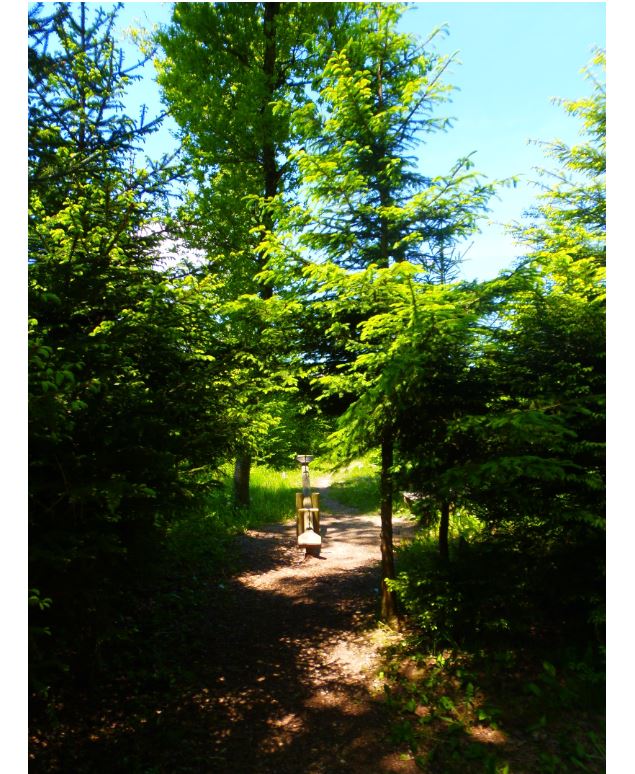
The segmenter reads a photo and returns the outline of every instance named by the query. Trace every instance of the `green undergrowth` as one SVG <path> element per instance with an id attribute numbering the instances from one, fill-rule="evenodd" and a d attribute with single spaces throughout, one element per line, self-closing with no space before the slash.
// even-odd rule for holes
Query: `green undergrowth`
<path id="1" fill-rule="evenodd" d="M 252 470 L 250 492 L 250 506 L 246 515 L 247 526 L 251 527 L 263 524 L 291 520 L 295 515 L 295 493 L 302 490 L 301 475 L 299 466 L 294 469 L 286 470 L 273 470 L 269 468 L 257 466 Z"/>
<path id="2" fill-rule="evenodd" d="M 161 538 L 157 535 L 147 535 L 145 540 L 147 557 L 142 571 L 126 579 L 125 588 L 118 595 L 95 600 L 95 607 L 101 606 L 105 622 L 87 643 L 83 652 L 66 652 L 60 655 L 59 678 L 46 684 L 33 673 L 36 698 L 48 712 L 55 697 L 81 693 L 85 687 L 106 692 L 118 683 L 125 684 L 134 693 L 166 689 L 187 679 L 193 655 L 204 644 L 207 630 L 214 622 L 209 612 L 221 605 L 226 581 L 238 566 L 238 552 L 235 537 L 246 530 L 270 522 L 279 522 L 293 517 L 296 491 L 300 480 L 299 470 L 276 471 L 256 466 L 252 471 L 250 508 L 238 508 L 233 504 L 231 470 L 223 471 L 219 481 L 210 484 L 205 501 L 174 519 L 165 529 Z M 54 626 L 49 640 L 57 635 Z M 44 645 L 50 644 L 42 635 Z"/>
<path id="3" fill-rule="evenodd" d="M 393 582 L 404 616 L 405 639 L 386 653 L 383 675 L 393 743 L 424 772 L 516 774 L 604 771 L 605 679 L 603 636 L 595 603 L 601 577 L 591 558 L 598 555 L 597 546 L 574 545 L 557 535 L 551 540 L 511 526 L 490 533 L 476 520 L 464 514 L 454 519 L 449 564 L 439 558 L 435 529 L 423 530 L 397 553 L 398 578 Z"/>
<path id="4" fill-rule="evenodd" d="M 421 635 L 432 649 L 471 643 L 480 647 L 500 646 L 504 642 L 514 647 L 530 642 L 536 647 L 564 647 L 573 642 L 591 642 L 601 650 L 603 639 L 603 609 L 601 603 L 604 582 L 598 545 L 569 543 L 562 539 L 550 539 L 511 528 L 488 532 L 464 519 L 464 531 L 456 532 L 451 544 L 450 563 L 441 561 L 434 531 L 423 532 L 397 551 L 397 578 L 392 584 L 409 619 L 419 628 Z"/>
<path id="5" fill-rule="evenodd" d="M 170 528 L 168 534 L 168 547 L 178 561 L 205 565 L 221 573 L 231 567 L 233 536 L 264 524 L 286 521 L 295 518 L 295 492 L 301 490 L 300 470 L 275 470 L 262 466 L 254 466 L 251 471 L 250 482 L 250 507 L 238 507 L 233 503 L 232 476 L 229 466 L 224 469 L 218 485 L 209 495 L 205 508 L 176 521 Z"/>
<path id="6" fill-rule="evenodd" d="M 605 763 L 604 722 L 602 710 L 602 678 L 588 661 L 570 659 L 557 664 L 533 657 L 531 653 L 509 649 L 472 652 L 460 649 L 446 650 L 434 654 L 422 651 L 416 636 L 388 651 L 383 674 L 385 698 L 390 717 L 390 736 L 393 744 L 407 752 L 422 772 L 455 774 L 536 774 L 562 772 L 603 772 Z"/>
<path id="7" fill-rule="evenodd" d="M 365 459 L 352 462 L 348 466 L 335 470 L 332 475 L 332 481 L 330 491 L 333 498 L 345 505 L 353 507 L 362 512 L 368 512 L 379 511 L 379 466 L 371 460 Z"/>

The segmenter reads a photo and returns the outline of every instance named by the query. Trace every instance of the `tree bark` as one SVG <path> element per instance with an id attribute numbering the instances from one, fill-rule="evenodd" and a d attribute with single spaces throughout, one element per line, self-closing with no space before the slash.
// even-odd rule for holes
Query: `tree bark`
<path id="1" fill-rule="evenodd" d="M 393 463 L 393 441 L 391 433 L 388 429 L 384 434 L 381 446 L 381 465 L 380 488 L 381 514 L 381 609 L 380 616 L 383 621 L 391 626 L 396 626 L 397 616 L 395 592 L 389 589 L 385 581 L 395 579 L 392 524 L 392 514 L 393 484 L 391 468 Z"/>
<path id="2" fill-rule="evenodd" d="M 250 503 L 249 484 L 250 478 L 251 458 L 248 454 L 236 458 L 234 469 L 234 494 L 235 504 L 241 507 L 249 507 Z"/>
<path id="3" fill-rule="evenodd" d="M 271 104 L 274 99 L 276 86 L 277 52 L 275 21 L 280 9 L 280 2 L 265 2 L 263 21 L 264 51 L 262 69 L 266 84 L 266 96 L 260 108 L 263 119 L 262 150 L 262 182 L 265 201 L 269 203 L 278 193 L 279 173 L 276 158 L 276 149 L 273 128 L 273 116 Z M 251 459 L 247 454 L 236 459 L 234 470 L 234 498 L 237 505 L 244 507 L 249 507 L 249 487 Z M 258 294 L 264 301 L 272 297 L 273 289 L 268 281 L 259 281 Z M 265 211 L 261 237 L 266 238 L 266 233 L 273 229 L 273 220 L 270 212 Z M 264 251 L 260 251 L 256 259 L 257 271 L 264 269 L 267 258 Z"/>
<path id="4" fill-rule="evenodd" d="M 397 609 L 395 592 L 389 590 L 386 581 L 395 578 L 392 519 L 393 483 L 391 468 L 393 464 L 393 439 L 392 430 L 389 426 L 384 430 L 381 446 L 381 466 L 380 489 L 381 517 L 381 607 L 380 618 L 391 627 L 397 627 Z M 379 236 L 380 244 L 379 267 L 387 269 L 390 265 L 390 253 L 389 226 L 387 218 L 382 214 L 380 220 Z M 383 63 L 380 59 L 377 68 L 378 108 L 383 110 Z M 390 193 L 385 182 L 380 179 L 378 187 L 382 207 L 388 206 L 391 202 Z M 383 158 L 384 149 L 380 148 L 378 162 Z"/>
<path id="5" fill-rule="evenodd" d="M 277 86 L 277 57 L 276 18 L 280 11 L 280 2 L 265 2 L 263 23 L 264 45 L 263 70 L 266 86 L 266 98 L 261 107 L 263 118 L 262 157 L 263 161 L 263 191 L 266 204 L 270 203 L 278 193 L 280 175 L 276 155 L 276 144 L 274 128 L 275 120 L 273 114 L 272 104 L 274 100 Z M 263 219 L 263 237 L 272 230 L 274 225 L 271 213 L 266 210 Z M 259 293 L 262 299 L 272 298 L 273 290 L 269 282 L 261 282 Z M 267 255 L 263 252 L 257 257 L 260 271 L 266 266 Z"/>
<path id="6" fill-rule="evenodd" d="M 445 562 L 449 562 L 449 550 L 448 537 L 449 529 L 450 507 L 450 503 L 447 501 L 443 501 L 441 505 L 441 517 L 439 527 L 439 550 L 441 558 Z"/>

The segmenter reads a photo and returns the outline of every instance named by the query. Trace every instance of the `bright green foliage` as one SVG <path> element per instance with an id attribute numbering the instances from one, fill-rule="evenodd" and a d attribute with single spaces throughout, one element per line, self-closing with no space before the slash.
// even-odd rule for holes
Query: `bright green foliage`
<path id="1" fill-rule="evenodd" d="M 472 319 L 469 336 L 442 340 L 436 359 L 433 340 L 418 355 L 421 367 L 428 360 L 433 367 L 413 368 L 400 387 L 409 394 L 400 427 L 400 447 L 405 458 L 402 473 L 404 485 L 431 495 L 444 490 L 453 502 L 477 508 L 480 515 L 489 522 L 534 520 L 545 529 L 561 530 L 564 524 L 579 523 L 602 529 L 604 521 L 604 304 L 604 163 L 603 159 L 604 93 L 600 82 L 590 99 L 566 104 L 582 115 L 588 142 L 568 152 L 558 146 L 565 169 L 556 175 L 558 185 L 542 194 L 535 221 L 517 235 L 533 248 L 523 265 L 509 275 L 483 284 L 475 293 L 470 309 L 483 315 L 479 322 Z M 589 180 L 564 183 L 569 174 L 583 170 Z M 459 330 L 461 316 L 455 312 L 452 317 L 455 330 Z"/>
<path id="2" fill-rule="evenodd" d="M 413 37 L 396 32 L 396 25 L 404 8 L 397 5 L 367 4 L 360 8 L 346 46 L 332 55 L 324 71 L 319 95 L 295 115 L 308 139 L 297 157 L 307 191 L 307 211 L 301 240 L 325 259 L 305 268 L 311 293 L 318 293 L 330 317 L 328 338 L 341 368 L 322 380 L 329 394 L 356 396 L 355 405 L 342 419 L 337 445 L 354 455 L 376 444 L 395 411 L 399 379 L 394 372 L 411 368 L 405 343 L 422 320 L 419 309 L 430 302 L 431 314 L 436 301 L 428 280 L 447 280 L 455 267 L 455 243 L 476 227 L 476 219 L 493 191 L 470 171 L 468 160 L 460 161 L 447 177 L 430 179 L 416 172 L 408 152 L 426 133 L 444 128 L 446 122 L 431 115 L 448 90 L 440 78 L 449 61 L 433 53 L 430 40 L 422 47 Z"/>
<path id="3" fill-rule="evenodd" d="M 286 464 L 302 439 L 289 437 L 300 430 L 307 405 L 293 386 L 297 377 L 298 330 L 302 311 L 292 293 L 279 291 L 268 265 L 280 252 L 279 220 L 286 215 L 298 173 L 289 153 L 296 139 L 290 121 L 291 110 L 305 99 L 305 88 L 322 54 L 316 33 L 337 15 L 340 5 L 281 3 L 176 4 L 171 25 L 157 36 L 164 52 L 158 66 L 163 95 L 181 129 L 184 163 L 193 184 L 172 225 L 188 246 L 200 249 L 201 259 L 195 273 L 222 276 L 227 316 L 232 319 L 231 346 L 242 353 L 242 368 L 235 374 L 236 395 L 240 408 L 236 418 L 241 431 L 236 453 Z"/>
<path id="4" fill-rule="evenodd" d="M 230 297 L 256 292 L 268 297 L 273 289 L 269 278 L 261 273 L 265 270 L 272 240 L 276 240 L 278 213 L 297 184 L 297 170 L 290 153 L 296 139 L 290 119 L 291 111 L 305 100 L 305 89 L 321 56 L 318 30 L 336 17 L 340 4 L 260 3 L 176 3 L 174 8 L 172 24 L 157 36 L 163 52 L 158 64 L 158 80 L 171 113 L 181 128 L 183 155 L 193 184 L 175 223 L 190 244 L 204 251 L 207 270 L 224 274 Z"/>
<path id="5" fill-rule="evenodd" d="M 405 553 L 403 570 L 394 587 L 429 639 L 451 643 L 494 638 L 526 641 L 536 631 L 550 643 L 556 636 L 585 647 L 589 642 L 602 643 L 604 580 L 605 469 L 604 450 L 605 394 L 604 164 L 603 159 L 604 91 L 599 81 L 591 99 L 569 105 L 581 106 L 587 143 L 559 156 L 566 168 L 554 176 L 560 182 L 542 195 L 534 222 L 517 234 L 533 249 L 518 269 L 472 290 L 482 317 L 472 323 L 456 341 L 468 346 L 463 352 L 447 342 L 442 357 L 431 370 L 416 370 L 401 386 L 411 393 L 400 425 L 399 446 L 404 462 L 401 472 L 407 485 L 433 497 L 441 493 L 480 516 L 486 529 L 470 543 L 456 540 L 452 565 L 440 566 L 429 546 L 415 545 Z M 594 159 L 583 167 L 588 179 L 564 184 L 568 173 L 578 171 L 577 159 Z M 433 348 L 427 346 L 419 362 L 433 357 Z M 450 327 L 459 328 L 459 318 L 454 310 Z M 442 399 L 435 401 L 430 377 Z"/>
<path id="6" fill-rule="evenodd" d="M 498 518 L 532 514 L 547 523 L 558 524 L 560 520 L 582 522 L 601 529 L 604 523 L 605 313 L 605 255 L 604 156 L 605 100 L 603 84 L 597 79 L 593 95 L 585 100 L 564 103 L 569 111 L 582 117 L 586 142 L 569 150 L 560 144 L 548 145 L 562 165 L 553 187 L 541 195 L 534 223 L 516 233 L 531 248 L 524 267 L 510 280 L 512 292 L 500 306 L 501 325 L 496 328 L 484 353 L 497 393 L 488 405 L 488 414 L 456 423 L 456 440 L 466 430 L 473 431 L 487 462 L 465 472 L 472 487 L 490 488 L 489 514 Z M 601 70 L 603 55 L 599 52 L 593 62 Z"/>
<path id="7" fill-rule="evenodd" d="M 219 358 L 218 286 L 213 280 L 170 280 L 157 269 L 161 196 L 172 173 L 166 164 L 137 166 L 132 150 L 147 130 L 118 110 L 128 78 L 111 36 L 115 13 L 61 3 L 48 18 L 38 6 L 31 13 L 30 145 L 29 246 L 30 383 L 29 392 L 31 585 L 53 602 L 37 619 L 51 620 L 54 643 L 47 648 L 59 655 L 66 645 L 92 662 L 98 643 L 112 632 L 125 581 L 140 575 L 140 562 L 150 563 L 152 542 L 172 514 L 194 505 L 200 486 L 194 469 L 214 470 L 230 446 L 233 436 L 231 363 Z M 42 653 L 34 656 L 35 675 Z"/>
<path id="8" fill-rule="evenodd" d="M 301 305 L 292 298 L 276 295 L 264 300 L 258 295 L 242 295 L 234 300 L 225 300 L 222 290 L 218 313 L 222 328 L 221 334 L 223 351 L 230 360 L 233 399 L 232 416 L 237 431 L 233 451 L 237 453 L 245 449 L 255 452 L 259 458 L 277 466 L 288 466 L 301 446 L 308 442 L 307 434 L 309 424 L 321 435 L 321 421 L 318 415 L 307 406 L 305 396 L 299 394 L 298 382 L 301 378 L 296 322 L 301 313 Z M 302 418 L 308 413 L 307 422 Z"/>
<path id="9" fill-rule="evenodd" d="M 546 178 L 545 189 L 532 213 L 534 221 L 529 225 L 515 225 L 513 232 L 520 242 L 529 247 L 534 265 L 540 266 L 553 275 L 562 292 L 587 292 L 588 288 L 602 280 L 602 268 L 606 262 L 606 195 L 605 182 L 606 160 L 606 97 L 604 80 L 605 54 L 599 49 L 584 72 L 587 79 L 593 82 L 593 93 L 588 97 L 577 100 L 558 100 L 567 112 L 580 120 L 583 141 L 571 147 L 559 141 L 543 143 L 547 156 L 557 162 L 559 168 L 554 172 L 543 171 L 542 176 Z M 577 285 L 566 286 L 567 266 L 572 262 L 586 261 L 586 273 L 581 265 L 576 265 L 575 272 L 583 272 Z"/>
<path id="10" fill-rule="evenodd" d="M 361 451 L 366 451 L 376 446 L 386 420 L 394 423 L 403 414 L 404 423 L 410 406 L 414 407 L 419 396 L 429 401 L 436 394 L 440 402 L 449 399 L 448 392 L 462 372 L 469 372 L 469 334 L 474 339 L 481 331 L 480 320 L 483 307 L 476 292 L 460 285 L 438 285 L 417 282 L 419 267 L 404 261 L 385 269 L 370 268 L 360 272 L 351 272 L 331 266 L 321 267 L 322 288 L 328 297 L 333 291 L 333 298 L 325 303 L 335 320 L 330 332 L 335 337 L 340 329 L 339 317 L 351 304 L 361 311 L 383 309 L 358 323 L 359 337 L 349 341 L 348 348 L 352 356 L 350 364 L 334 374 L 322 377 L 321 382 L 327 391 L 333 393 L 352 393 L 358 397 L 341 419 L 341 427 L 334 439 L 343 459 L 349 459 Z M 440 374 L 443 369 L 447 372 L 454 370 L 454 375 Z M 435 414 L 441 407 L 436 406 L 430 413 Z M 447 392 L 439 392 L 444 385 Z"/>
<path id="11" fill-rule="evenodd" d="M 296 113 L 295 120 L 306 141 L 296 156 L 308 196 L 309 220 L 303 240 L 327 258 L 346 268 L 363 268 L 373 263 L 385 268 L 392 261 L 409 260 L 420 265 L 422 274 L 429 279 L 448 281 L 453 271 L 453 249 L 458 241 L 474 230 L 476 219 L 493 191 L 472 172 L 469 158 L 461 159 L 446 176 L 429 178 L 416 171 L 410 150 L 421 143 L 425 134 L 445 129 L 449 122 L 432 114 L 437 105 L 445 100 L 450 89 L 441 78 L 451 59 L 434 54 L 433 41 L 443 30 L 436 30 L 424 44 L 397 30 L 396 25 L 404 9 L 402 5 L 371 3 L 360 7 L 347 44 L 331 56 L 321 77 L 319 94 Z"/>
<path id="12" fill-rule="evenodd" d="M 449 90 L 441 79 L 449 61 L 435 54 L 432 46 L 439 29 L 422 45 L 412 36 L 399 33 L 396 26 L 405 8 L 400 5 L 373 3 L 358 6 L 349 41 L 329 58 L 314 100 L 296 112 L 296 122 L 307 138 L 297 157 L 305 188 L 306 201 L 301 241 L 314 252 L 315 263 L 305 269 L 312 290 L 328 307 L 332 321 L 327 333 L 338 359 L 318 366 L 319 371 L 331 370 L 320 379 L 328 395 L 347 397 L 351 407 L 340 417 L 340 429 L 333 437 L 333 445 L 354 456 L 374 446 L 381 446 L 382 574 L 392 578 L 391 516 L 392 512 L 395 421 L 404 407 L 399 404 L 400 381 L 412 369 L 411 346 L 420 322 L 419 305 L 436 304 L 438 299 L 421 295 L 421 288 L 433 282 L 447 283 L 456 271 L 458 243 L 473 231 L 494 189 L 472 171 L 470 159 L 461 159 L 445 177 L 429 178 L 415 170 L 410 152 L 428 133 L 444 129 L 448 122 L 433 115 L 437 105 L 445 99 Z"/>

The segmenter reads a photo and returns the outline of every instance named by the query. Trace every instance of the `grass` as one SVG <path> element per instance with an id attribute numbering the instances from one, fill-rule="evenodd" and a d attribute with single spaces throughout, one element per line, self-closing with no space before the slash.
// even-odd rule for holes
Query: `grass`
<path id="1" fill-rule="evenodd" d="M 292 520 L 295 516 L 295 493 L 301 490 L 301 477 L 299 467 L 292 470 L 275 471 L 262 466 L 256 466 L 252 469 L 250 484 L 250 505 L 246 515 L 246 526 L 251 527 L 263 524 Z"/>
<path id="2" fill-rule="evenodd" d="M 232 496 L 232 475 L 229 467 L 222 471 L 221 486 L 211 492 L 204 510 L 187 515 L 170 526 L 168 533 L 168 547 L 176 562 L 222 574 L 233 567 L 232 537 L 258 525 L 291 520 L 295 515 L 295 493 L 300 487 L 300 478 L 298 470 L 277 471 L 261 466 L 253 466 L 250 478 L 250 506 L 246 508 L 235 507 Z"/>
<path id="3" fill-rule="evenodd" d="M 354 507 L 363 512 L 375 512 L 379 510 L 379 467 L 377 463 L 368 458 L 351 462 L 347 467 L 336 469 L 332 475 L 332 483 L 330 489 L 332 496 L 338 501 L 345 505 Z"/>
<path id="4" fill-rule="evenodd" d="M 333 497 L 344 505 L 351 506 L 364 513 L 378 513 L 380 508 L 379 478 L 380 474 L 380 466 L 375 455 L 370 454 L 363 458 L 356 460 L 345 466 L 328 471 L 333 479 L 330 490 Z M 393 512 L 397 513 L 405 509 L 400 492 L 396 492 L 393 503 Z"/>

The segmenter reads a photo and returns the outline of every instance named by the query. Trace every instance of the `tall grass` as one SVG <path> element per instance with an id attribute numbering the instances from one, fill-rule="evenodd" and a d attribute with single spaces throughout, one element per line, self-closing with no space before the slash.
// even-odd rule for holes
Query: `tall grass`
<path id="1" fill-rule="evenodd" d="M 292 520 L 295 516 L 295 491 L 301 491 L 301 478 L 300 469 L 276 471 L 263 466 L 256 466 L 252 469 L 250 484 L 250 506 L 245 510 L 243 528 L 249 528 L 264 524 Z"/>
<path id="2" fill-rule="evenodd" d="M 370 454 L 358 459 L 343 467 L 331 471 L 332 478 L 331 493 L 334 498 L 345 505 L 351 506 L 365 513 L 378 513 L 380 508 L 380 466 L 376 454 Z M 401 491 L 395 491 L 393 499 L 393 513 L 409 513 L 402 498 Z"/>
<path id="3" fill-rule="evenodd" d="M 353 507 L 363 512 L 377 512 L 379 508 L 379 465 L 370 457 L 352 461 L 349 465 L 337 469 L 331 472 L 332 480 L 330 491 L 333 498 L 345 505 Z"/>

